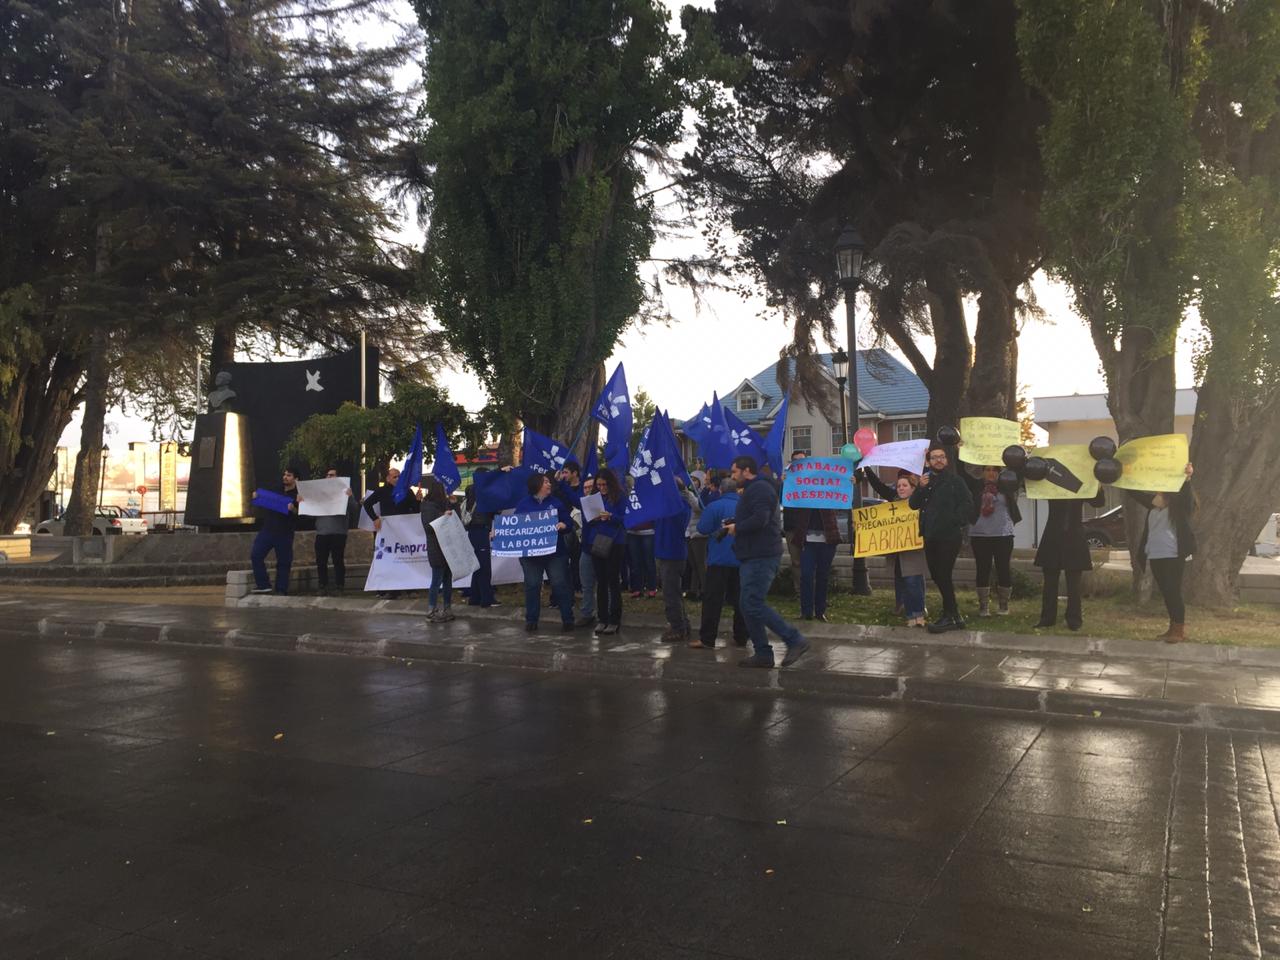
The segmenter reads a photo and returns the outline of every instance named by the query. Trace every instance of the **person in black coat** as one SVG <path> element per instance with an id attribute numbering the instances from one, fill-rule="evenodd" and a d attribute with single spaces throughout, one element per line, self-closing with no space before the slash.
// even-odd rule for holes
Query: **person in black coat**
<path id="1" fill-rule="evenodd" d="M 1189 462 L 1185 468 L 1186 481 L 1177 493 L 1149 493 L 1129 491 L 1129 496 L 1148 510 L 1138 548 L 1134 556 L 1137 563 L 1148 563 L 1164 600 L 1169 618 L 1169 630 L 1156 638 L 1171 643 L 1185 640 L 1185 606 L 1182 596 L 1182 583 L 1186 560 L 1195 552 L 1196 544 L 1191 522 L 1197 507 L 1191 484 L 1193 468 Z"/>
<path id="2" fill-rule="evenodd" d="M 421 504 L 421 520 L 427 540 L 427 556 L 432 572 L 429 594 L 430 608 L 427 619 L 433 622 L 447 622 L 456 618 L 451 611 L 452 589 L 452 573 L 442 549 L 436 531 L 430 524 L 452 510 L 452 504 L 442 482 L 433 475 L 423 476 L 422 487 L 424 492 Z M 437 599 L 443 599 L 443 606 L 438 606 Z"/>
<path id="3" fill-rule="evenodd" d="M 1081 573 L 1092 570 L 1092 560 L 1083 530 L 1082 508 L 1085 503 L 1099 508 L 1105 504 L 1105 495 L 1100 491 L 1092 500 L 1050 499 L 1048 517 L 1034 563 L 1043 571 L 1042 613 L 1036 628 L 1055 626 L 1057 617 L 1058 591 L 1061 575 L 1065 574 L 1067 592 L 1066 623 L 1071 630 L 1079 630 L 1082 625 Z"/>

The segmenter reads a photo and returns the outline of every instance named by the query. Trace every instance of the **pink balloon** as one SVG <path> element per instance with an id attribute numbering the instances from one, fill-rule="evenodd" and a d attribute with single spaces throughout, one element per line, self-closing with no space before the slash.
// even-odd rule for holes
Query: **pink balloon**
<path id="1" fill-rule="evenodd" d="M 876 432 L 869 428 L 860 428 L 855 433 L 853 437 L 853 441 L 865 457 L 876 447 L 878 442 Z"/>

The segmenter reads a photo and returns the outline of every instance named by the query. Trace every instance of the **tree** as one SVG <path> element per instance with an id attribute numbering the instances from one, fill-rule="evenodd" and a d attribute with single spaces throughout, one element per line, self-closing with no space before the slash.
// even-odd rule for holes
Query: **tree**
<path id="1" fill-rule="evenodd" d="M 424 125 L 421 141 L 423 211 L 429 223 L 421 276 L 423 295 L 453 348 L 479 379 L 513 427 L 517 419 L 550 436 L 577 437 L 603 384 L 603 364 L 626 327 L 644 315 L 647 294 L 637 269 L 655 240 L 655 204 L 643 191 L 645 161 L 661 161 L 681 134 L 683 109 L 692 102 L 692 60 L 667 29 L 667 14 L 656 0 L 603 0 L 587 4 L 544 3 L 539 0 L 501 0 L 479 5 L 467 0 L 414 0 L 426 36 Z M 576 452 L 596 439 L 590 423 Z"/>
<path id="2" fill-rule="evenodd" d="M 657 410 L 657 406 L 644 389 L 638 388 L 632 399 L 632 406 L 633 426 L 628 448 L 633 452 L 638 451 L 645 432 L 649 426 Z"/>
<path id="3" fill-rule="evenodd" d="M 377 190 L 402 164 L 394 134 L 407 125 L 407 103 L 391 79 L 408 46 L 352 47 L 330 28 L 342 14 L 315 3 L 269 0 L 253 4 L 208 0 L 60 0 L 36 5 L 14 2 L 0 16 L 0 43 L 22 55 L 4 59 L 4 84 L 0 91 L 0 217 L 6 242 L 0 253 L 0 315 L 7 354 L 0 385 L 0 525 L 18 520 L 47 481 L 55 443 L 77 403 L 86 404 L 71 517 L 84 526 L 95 502 L 102 418 L 111 399 L 171 380 L 159 360 L 211 349 L 222 358 L 265 338 L 272 347 L 350 346 L 367 327 L 393 363 L 411 371 L 426 347 L 414 321 L 408 253 L 383 240 L 393 222 Z M 343 10 L 373 8 L 374 0 L 358 0 Z M 189 409 L 185 382 L 176 408 Z"/>
<path id="4" fill-rule="evenodd" d="M 834 243 L 846 221 L 854 224 L 870 244 L 864 287 L 870 295 L 876 332 L 899 347 L 930 391 L 929 430 L 969 413 L 1013 417 L 1016 394 L 1016 335 L 1024 302 L 1019 292 L 1036 270 L 1040 253 L 1038 206 L 1041 175 L 1035 132 L 1045 106 L 1021 78 L 1016 53 L 1014 0 L 988 0 L 961 16 L 945 4 L 918 2 L 852 6 L 845 0 L 810 0 L 786 5 L 720 0 L 708 18 L 725 54 L 750 64 L 715 110 L 703 114 L 696 153 L 688 159 L 690 196 L 710 210 L 712 238 L 732 230 L 739 245 L 716 248 L 747 278 L 763 283 L 771 304 L 782 308 L 795 327 L 778 372 L 785 376 L 791 355 L 802 395 L 822 405 L 824 380 L 815 357 L 816 336 L 843 343 L 832 317 L 841 297 L 834 268 Z M 965 309 L 967 297 L 977 298 L 977 328 L 970 338 Z M 926 357 L 923 338 L 933 339 L 933 358 Z"/>

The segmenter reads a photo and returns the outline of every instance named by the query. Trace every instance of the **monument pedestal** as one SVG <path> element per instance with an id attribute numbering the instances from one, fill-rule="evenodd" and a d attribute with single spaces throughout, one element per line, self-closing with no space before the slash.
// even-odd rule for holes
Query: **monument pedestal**
<path id="1" fill-rule="evenodd" d="M 186 524 L 214 527 L 232 527 L 250 524 L 254 520 L 251 502 L 255 488 L 251 437 L 247 418 L 237 413 L 226 412 L 198 415 L 196 421 L 185 515 Z"/>

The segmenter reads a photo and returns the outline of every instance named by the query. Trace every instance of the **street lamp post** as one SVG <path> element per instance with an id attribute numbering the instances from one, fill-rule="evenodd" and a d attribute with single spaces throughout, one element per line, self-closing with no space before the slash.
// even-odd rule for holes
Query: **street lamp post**
<path id="1" fill-rule="evenodd" d="M 851 412 L 846 420 L 844 408 L 843 379 L 836 373 L 841 382 L 842 425 L 845 443 L 853 442 L 847 429 L 851 422 L 856 430 L 859 422 L 859 402 L 856 355 L 857 349 L 855 302 L 866 244 L 853 226 L 845 226 L 836 242 L 837 274 L 845 300 L 848 353 L 845 361 L 848 374 Z M 866 596 L 872 594 L 865 558 L 853 557 L 853 594 Z M 861 505 L 860 484 L 854 480 L 854 509 Z M 854 521 L 852 511 L 850 517 L 850 549 L 854 550 Z"/>
<path id="2" fill-rule="evenodd" d="M 102 448 L 98 505 L 99 511 L 103 506 L 103 501 L 105 482 L 105 474 L 109 450 L 109 446 L 104 444 Z"/>

